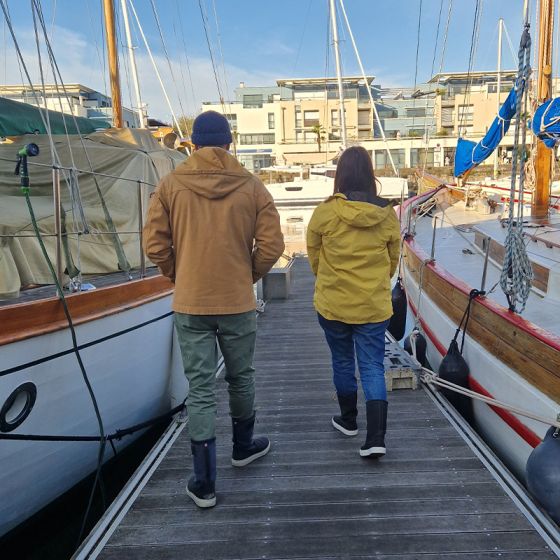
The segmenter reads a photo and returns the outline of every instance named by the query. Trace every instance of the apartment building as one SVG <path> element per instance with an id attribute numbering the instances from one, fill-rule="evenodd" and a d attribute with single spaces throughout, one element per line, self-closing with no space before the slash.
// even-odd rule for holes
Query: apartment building
<path id="1" fill-rule="evenodd" d="M 361 77 L 351 76 L 342 78 L 348 145 L 360 144 L 371 153 L 376 169 L 389 171 L 391 164 L 389 153 L 397 168 L 408 168 L 420 165 L 439 166 L 453 164 L 458 134 L 477 142 L 483 137 L 496 115 L 498 100 L 504 101 L 515 80 L 516 71 L 503 71 L 501 75 L 500 93 L 497 93 L 497 72 L 445 73 L 437 74 L 428 83 L 412 88 L 385 88 L 374 84 L 374 76 Z M 336 157 L 341 147 L 341 118 L 337 78 L 278 79 L 275 86 L 249 87 L 242 83 L 235 91 L 235 100 L 227 103 L 204 102 L 202 110 L 216 110 L 226 115 L 235 133 L 237 156 L 248 169 L 255 170 L 271 165 L 326 164 Z M 500 157 L 507 157 L 513 144 L 513 127 L 502 143 Z M 370 92 L 377 110 L 378 119 L 371 106 Z M 382 129 L 387 139 L 382 139 Z"/>
<path id="2" fill-rule="evenodd" d="M 56 111 L 92 119 L 97 119 L 112 122 L 112 102 L 111 98 L 95 90 L 81 84 L 65 84 L 64 91 L 60 85 L 46 83 L 44 89 L 41 84 L 36 84 L 32 87 L 19 85 L 0 85 L 0 96 L 16 101 L 22 102 Z M 137 129 L 140 125 L 138 115 L 134 110 L 123 107 L 123 116 L 124 126 Z"/>

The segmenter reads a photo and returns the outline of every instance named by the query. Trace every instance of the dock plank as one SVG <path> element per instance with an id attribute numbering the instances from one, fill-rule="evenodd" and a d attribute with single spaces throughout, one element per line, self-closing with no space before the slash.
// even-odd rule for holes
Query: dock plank
<path id="1" fill-rule="evenodd" d="M 376 461 L 362 460 L 357 453 L 366 429 L 362 402 L 358 421 L 361 432 L 357 438 L 344 438 L 330 427 L 330 418 L 337 408 L 331 376 L 330 355 L 312 307 L 313 280 L 306 261 L 299 258 L 293 268 L 294 284 L 290 300 L 268 303 L 264 315 L 259 318 L 256 356 L 258 421 L 255 433 L 265 433 L 272 439 L 272 452 L 260 461 L 240 470 L 230 466 L 231 430 L 224 379 L 218 381 L 220 403 L 217 422 L 218 506 L 210 510 L 198 510 L 186 496 L 184 488 L 192 467 L 187 427 L 160 465 L 98 557 L 107 560 L 241 559 L 246 560 L 362 559 L 374 557 L 379 560 L 543 560 L 556 557 L 469 448 L 422 390 L 399 390 L 390 392 L 386 458 Z"/>

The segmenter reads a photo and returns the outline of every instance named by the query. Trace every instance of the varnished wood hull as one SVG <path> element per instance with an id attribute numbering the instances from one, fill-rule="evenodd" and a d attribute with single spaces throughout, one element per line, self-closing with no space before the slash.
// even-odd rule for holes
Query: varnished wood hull
<path id="1" fill-rule="evenodd" d="M 99 405 L 106 433 L 111 433 L 162 414 L 182 401 L 187 391 L 179 352 L 173 341 L 173 319 L 171 311 L 171 285 L 160 276 L 68 297 L 68 301 L 75 323 L 80 352 Z M 60 305 L 55 299 L 0 308 L 1 333 L 0 338 L 0 407 L 10 393 L 25 383 L 33 383 L 37 392 L 35 404 L 24 422 L 10 433 L 52 435 L 98 435 L 97 421 L 72 346 L 70 333 L 62 316 Z M 98 442 L 1 441 L 0 450 L 0 535 L 8 531 L 70 488 L 94 470 L 97 462 Z M 116 442 L 117 449 L 127 446 L 137 435 Z M 112 457 L 112 449 L 107 445 L 105 459 Z"/>

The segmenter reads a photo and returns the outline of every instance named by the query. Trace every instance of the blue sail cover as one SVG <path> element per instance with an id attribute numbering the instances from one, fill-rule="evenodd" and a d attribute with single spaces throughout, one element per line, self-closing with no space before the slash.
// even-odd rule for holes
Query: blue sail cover
<path id="1" fill-rule="evenodd" d="M 560 139 L 560 98 L 555 98 L 544 103 L 537 109 L 533 117 L 532 125 L 532 129 L 535 135 L 544 142 L 547 147 L 553 148 Z"/>
<path id="2" fill-rule="evenodd" d="M 510 92 L 507 98 L 501 108 L 498 115 L 493 122 L 487 133 L 481 141 L 477 143 L 459 138 L 457 146 L 455 158 L 454 174 L 457 178 L 481 163 L 491 155 L 507 132 L 509 128 L 511 120 L 516 113 L 517 93 L 514 86 Z"/>

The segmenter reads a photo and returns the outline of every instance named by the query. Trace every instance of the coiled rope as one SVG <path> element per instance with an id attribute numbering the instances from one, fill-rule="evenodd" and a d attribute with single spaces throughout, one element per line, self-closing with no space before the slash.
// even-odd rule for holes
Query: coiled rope
<path id="1" fill-rule="evenodd" d="M 523 238 L 523 197 L 525 178 L 525 167 L 523 162 L 527 129 L 525 116 L 527 108 L 527 87 L 530 70 L 530 60 L 531 40 L 528 23 L 526 23 L 520 43 L 518 55 L 519 63 L 518 67 L 515 136 L 513 150 L 508 227 L 504 248 L 505 253 L 500 282 L 502 290 L 506 296 L 510 311 L 522 313 L 525 308 L 532 284 L 533 272 Z M 517 206 L 517 217 L 514 221 L 514 210 L 516 194 L 516 184 L 519 172 L 519 194 Z M 522 153 L 520 155 L 520 133 Z"/>

